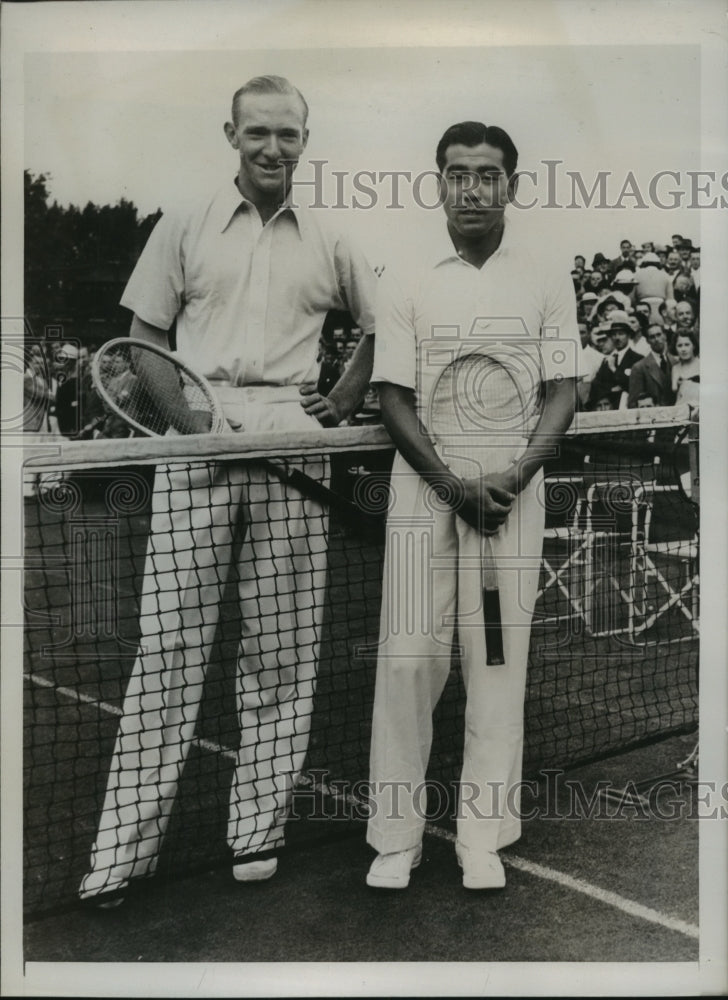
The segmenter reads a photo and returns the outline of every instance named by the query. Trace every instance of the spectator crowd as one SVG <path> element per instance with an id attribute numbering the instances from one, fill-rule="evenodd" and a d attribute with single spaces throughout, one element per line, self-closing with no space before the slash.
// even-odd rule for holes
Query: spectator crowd
<path id="1" fill-rule="evenodd" d="M 611 259 L 600 252 L 595 254 L 589 267 L 583 254 L 575 256 L 572 277 L 576 293 L 579 326 L 586 375 L 579 386 L 580 409 L 593 411 L 667 405 L 684 402 L 697 407 L 699 391 L 700 249 L 679 234 L 674 234 L 669 246 L 644 241 L 638 249 L 627 238 L 621 241 L 618 255 Z"/>
<path id="2" fill-rule="evenodd" d="M 106 407 L 94 388 L 92 376 L 92 362 L 99 345 L 94 343 L 87 346 L 69 342 L 45 342 L 38 340 L 26 346 L 24 377 L 24 430 L 61 436 L 74 440 L 127 437 L 134 433 L 125 421 Z M 346 369 L 351 360 L 362 332 L 356 327 L 345 332 L 343 328 L 334 330 L 333 336 L 321 337 L 319 352 L 320 372 L 317 388 L 326 395 Z M 351 424 L 379 423 L 379 407 L 375 390 L 371 387 L 357 412 L 351 419 Z M 118 384 L 112 394 L 117 399 L 123 398 L 123 382 L 134 382 L 135 376 L 127 369 L 104 373 Z M 117 355 L 108 364 L 123 365 L 122 357 Z"/>
<path id="3" fill-rule="evenodd" d="M 96 437 L 117 437 L 121 435 L 112 415 L 106 409 L 94 388 L 91 373 L 91 362 L 98 347 L 95 343 L 87 346 L 68 342 L 43 342 L 38 340 L 26 347 L 24 379 L 24 430 L 57 435 L 72 439 L 90 439 Z M 123 431 L 124 437 L 129 433 L 128 428 Z"/>
<path id="4" fill-rule="evenodd" d="M 618 255 L 611 259 L 598 251 L 588 266 L 585 255 L 575 255 L 572 273 L 586 377 L 579 384 L 579 409 L 594 411 L 665 405 L 684 402 L 697 407 L 699 393 L 700 249 L 677 233 L 668 247 L 649 241 L 636 248 L 627 238 L 621 241 Z M 98 345 L 35 341 L 26 347 L 24 379 L 24 429 L 60 435 L 72 439 L 109 438 L 131 435 L 128 425 L 107 410 L 94 390 L 90 365 Z M 345 370 L 357 346 L 361 330 L 341 327 L 322 335 L 319 352 L 320 370 L 318 390 L 326 395 Z M 351 423 L 362 424 L 379 422 L 379 407 L 375 391 L 371 388 Z"/>

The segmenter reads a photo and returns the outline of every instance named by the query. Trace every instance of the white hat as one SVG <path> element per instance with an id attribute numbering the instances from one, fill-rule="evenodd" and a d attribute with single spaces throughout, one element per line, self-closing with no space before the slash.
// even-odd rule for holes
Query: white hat
<path id="1" fill-rule="evenodd" d="M 610 330 L 620 327 L 630 330 L 629 319 L 628 315 L 625 311 L 615 310 L 609 316 L 603 325 Z"/>
<path id="2" fill-rule="evenodd" d="M 629 269 L 625 268 L 617 273 L 613 281 L 614 284 L 634 284 L 637 280 L 633 272 Z"/>
<path id="3" fill-rule="evenodd" d="M 64 343 L 57 352 L 56 357 L 59 360 L 63 358 L 70 360 L 76 360 L 79 356 L 79 350 L 75 345 L 68 343 Z"/>
<path id="4" fill-rule="evenodd" d="M 645 253 L 640 262 L 640 266 L 643 267 L 647 265 L 653 265 L 660 266 L 660 260 L 656 253 L 649 252 Z"/>

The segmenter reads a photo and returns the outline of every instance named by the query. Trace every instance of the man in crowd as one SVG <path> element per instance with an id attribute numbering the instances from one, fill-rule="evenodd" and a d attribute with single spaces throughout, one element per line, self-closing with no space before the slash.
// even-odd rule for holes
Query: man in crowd
<path id="1" fill-rule="evenodd" d="M 692 240 L 685 238 L 682 242 L 678 249 L 681 261 L 682 267 L 684 273 L 689 273 L 690 269 L 690 259 L 693 247 L 692 244 Z"/>
<path id="2" fill-rule="evenodd" d="M 307 750 L 318 659 L 326 571 L 325 510 L 252 462 L 158 469 L 143 592 L 139 654 L 128 685 L 90 869 L 79 889 L 83 899 L 122 892 L 131 878 L 154 872 L 182 768 L 192 741 L 222 595 L 231 560 L 237 558 L 242 627 L 236 677 L 241 746 L 237 749 L 230 798 L 227 838 L 234 857 L 233 877 L 243 882 L 264 880 L 275 874 L 290 798 Z M 373 356 L 373 303 L 376 275 L 332 220 L 294 205 L 291 196 L 292 175 L 308 141 L 308 107 L 301 93 L 282 77 L 255 77 L 236 92 L 225 134 L 237 157 L 237 174 L 210 198 L 185 213 L 161 217 L 128 284 L 121 303 L 134 312 L 131 334 L 165 347 L 174 322 L 179 354 L 212 381 L 232 428 L 283 432 L 338 423 L 350 416 L 366 392 Z M 326 398 L 316 391 L 318 341 L 324 320 L 330 309 L 350 312 L 364 333 L 351 365 Z M 242 517 L 246 534 L 237 556 L 234 531 Z M 309 474 L 326 479 L 326 462 L 306 465 Z"/>
<path id="3" fill-rule="evenodd" d="M 320 368 L 317 386 L 319 393 L 324 396 L 328 396 L 331 391 L 339 380 L 341 373 L 341 365 L 337 350 L 336 343 L 326 342 L 322 340 L 320 350 Z"/>
<path id="4" fill-rule="evenodd" d="M 595 271 L 599 271 L 602 275 L 605 283 L 608 283 L 611 277 L 612 269 L 610 262 L 602 252 L 597 252 L 593 259 L 592 266 Z"/>
<path id="5" fill-rule="evenodd" d="M 628 407 L 633 408 L 637 407 L 641 396 L 648 396 L 656 406 L 672 404 L 674 396 L 671 383 L 672 360 L 667 351 L 667 343 L 662 325 L 652 323 L 648 328 L 646 337 L 650 347 L 650 353 L 634 365 L 629 380 Z"/>
<path id="6" fill-rule="evenodd" d="M 641 355 L 629 347 L 631 329 L 628 316 L 624 311 L 617 310 L 612 312 L 606 325 L 614 343 L 614 348 L 611 354 L 605 358 L 593 380 L 589 398 L 591 406 L 598 399 L 609 398 L 613 409 L 626 408 L 630 374 L 635 364 L 641 359 Z"/>
<path id="7" fill-rule="evenodd" d="M 678 274 L 684 273 L 681 256 L 678 250 L 673 248 L 668 252 L 665 265 L 665 271 L 672 285 Z"/>
<path id="8" fill-rule="evenodd" d="M 531 616 L 537 590 L 544 522 L 539 492 L 545 455 L 558 445 L 573 416 L 580 354 L 573 286 L 568 271 L 562 273 L 503 214 L 515 193 L 517 154 L 513 141 L 501 128 L 466 121 L 448 128 L 436 148 L 448 227 L 436 248 L 414 246 L 396 270 L 384 272 L 377 309 L 377 347 L 373 380 L 378 386 L 383 419 L 398 449 L 393 472 L 393 506 L 389 513 L 383 601 L 371 747 L 372 808 L 367 839 L 377 851 L 366 882 L 376 888 L 404 889 L 420 859 L 424 823 L 421 796 L 432 738 L 432 714 L 449 674 L 454 620 L 471 616 L 459 632 L 466 689 L 465 741 L 456 851 L 466 889 L 502 888 L 506 876 L 497 851 L 520 837 L 517 795 L 523 747 L 523 709 Z M 517 350 L 533 361 L 530 383 L 522 386 L 529 407 L 534 390 L 546 404 L 520 458 L 504 472 L 494 472 L 484 459 L 481 474 L 459 479 L 437 450 L 430 424 L 430 394 L 452 356 Z M 505 665 L 486 666 L 482 589 L 482 533 L 490 536 L 494 551 L 503 623 Z M 392 625 L 407 608 L 422 609 L 424 618 L 401 630 Z M 410 551 L 426 561 L 413 567 L 408 561 Z"/>
<path id="9" fill-rule="evenodd" d="M 685 330 L 694 331 L 696 326 L 695 313 L 692 303 L 687 299 L 683 299 L 682 301 L 678 301 L 675 308 L 676 327 L 674 331 L 675 334 Z"/>
<path id="10" fill-rule="evenodd" d="M 616 273 L 621 270 L 625 269 L 634 270 L 635 266 L 634 255 L 634 249 L 630 240 L 624 238 L 620 243 L 620 254 L 611 261 L 611 267 L 612 273 Z"/>
<path id="11" fill-rule="evenodd" d="M 619 311 L 626 312 L 628 305 L 623 300 L 621 295 L 614 294 L 610 291 L 603 297 L 598 302 L 593 312 L 593 319 L 607 328 L 610 317 L 615 311 Z"/>
<path id="12" fill-rule="evenodd" d="M 57 387 L 55 395 L 55 413 L 60 433 L 67 437 L 74 437 L 79 433 L 81 416 L 79 411 L 80 387 L 80 354 L 79 349 L 76 345 L 69 343 L 64 343 L 59 349 L 56 355 L 56 369 Z"/>
<path id="13" fill-rule="evenodd" d="M 665 335 L 668 341 L 674 336 L 678 328 L 676 315 L 677 303 L 675 299 L 671 297 L 663 302 L 658 308 L 659 318 L 658 322 L 662 324 Z"/>
<path id="14" fill-rule="evenodd" d="M 688 301 L 694 305 L 697 301 L 696 290 L 691 276 L 684 274 L 678 274 L 675 278 L 673 284 L 673 296 L 677 302 Z"/>
<path id="15" fill-rule="evenodd" d="M 582 338 L 582 360 L 581 369 L 584 377 L 578 382 L 577 386 L 580 408 L 586 408 L 589 402 L 591 389 L 594 378 L 604 362 L 606 355 L 610 353 L 613 348 L 613 343 L 605 328 L 597 323 L 589 327 L 585 324 L 579 323 L 580 335 L 583 325 L 588 331 L 586 344 Z"/>
<path id="16" fill-rule="evenodd" d="M 700 248 L 693 247 L 690 256 L 690 274 L 697 293 L 700 291 L 700 267 L 701 261 Z"/>

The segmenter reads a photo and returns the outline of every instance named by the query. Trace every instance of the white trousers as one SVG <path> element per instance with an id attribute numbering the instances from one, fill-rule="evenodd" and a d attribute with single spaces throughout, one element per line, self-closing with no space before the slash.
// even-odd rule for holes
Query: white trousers
<path id="1" fill-rule="evenodd" d="M 259 465 L 223 463 L 186 469 L 175 465 L 157 469 L 140 614 L 141 635 L 139 653 L 128 684 L 90 869 L 79 888 L 82 897 L 113 889 L 133 877 L 154 872 L 182 771 L 193 738 L 221 601 L 234 551 L 236 522 L 243 518 L 244 536 L 237 561 L 242 629 L 236 672 L 237 709 L 241 736 L 230 794 L 227 840 L 235 854 L 254 853 L 280 845 L 292 793 L 306 754 L 313 706 L 327 566 L 327 516 L 320 505 L 288 488 Z M 306 426 L 311 422 L 297 402 L 225 407 L 246 429 L 269 430 Z M 307 463 L 304 471 L 323 482 L 328 476 L 328 462 Z"/>
<path id="2" fill-rule="evenodd" d="M 492 540 L 500 594 L 505 665 L 487 666 L 480 576 L 482 537 L 449 510 L 436 503 L 426 483 L 397 454 L 392 475 L 393 505 L 388 518 L 384 585 L 374 708 L 370 769 L 372 810 L 368 825 L 367 841 L 380 853 L 398 852 L 420 844 L 425 824 L 425 779 L 432 741 L 432 715 L 450 673 L 453 635 L 456 622 L 466 696 L 464 754 L 458 804 L 457 841 L 477 852 L 493 851 L 515 841 L 520 835 L 520 785 L 523 749 L 523 712 L 531 621 L 539 580 L 544 523 L 540 474 L 518 497 L 509 518 Z"/>

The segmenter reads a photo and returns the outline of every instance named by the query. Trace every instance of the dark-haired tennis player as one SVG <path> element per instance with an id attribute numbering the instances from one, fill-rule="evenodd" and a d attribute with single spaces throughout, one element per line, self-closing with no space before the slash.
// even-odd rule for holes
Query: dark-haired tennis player
<path id="1" fill-rule="evenodd" d="M 326 568 L 326 518 L 321 506 L 271 478 L 260 466 L 219 464 L 206 468 L 158 470 L 141 608 L 141 646 L 126 693 L 91 865 L 79 888 L 82 899 L 122 890 L 132 877 L 153 872 L 195 726 L 238 520 L 243 518 L 245 535 L 238 559 L 239 593 L 243 623 L 237 667 L 237 698 L 241 739 L 232 784 L 227 838 L 235 859 L 233 873 L 239 881 L 265 880 L 276 872 L 276 857 L 255 857 L 280 845 L 293 786 L 306 754 L 316 676 Z M 174 322 L 179 355 L 215 384 L 230 423 L 248 431 L 289 431 L 339 423 L 353 411 L 365 394 L 372 368 L 374 274 L 364 258 L 322 213 L 293 206 L 290 195 L 292 175 L 308 140 L 307 105 L 300 92 L 282 77 L 253 78 L 235 93 L 225 133 L 239 160 L 237 175 L 207 200 L 186 213 L 164 216 L 155 228 L 121 299 L 134 315 L 130 334 L 166 346 Z M 329 309 L 349 310 L 363 334 L 352 364 L 326 398 L 316 392 L 318 337 Z M 324 463 L 305 471 L 326 478 Z"/>
<path id="2" fill-rule="evenodd" d="M 383 419 L 397 447 L 388 520 L 383 600 L 371 751 L 372 808 L 367 839 L 378 853 L 366 878 L 369 886 L 403 890 L 420 859 L 425 817 L 425 779 L 432 738 L 432 714 L 449 675 L 455 623 L 467 696 L 456 846 L 465 888 L 500 889 L 506 881 L 498 850 L 520 837 L 518 785 L 521 774 L 524 696 L 531 619 L 538 584 L 544 522 L 541 486 L 543 462 L 555 449 L 573 417 L 580 348 L 573 286 L 568 270 L 554 266 L 518 220 L 504 212 L 517 187 L 517 151 L 510 137 L 500 128 L 467 121 L 447 129 L 436 150 L 448 227 L 433 251 L 415 250 L 399 269 L 387 269 L 379 285 L 374 379 L 378 384 Z M 459 479 L 438 452 L 428 426 L 428 402 L 440 372 L 455 356 L 470 351 L 510 355 L 523 386 L 524 440 L 513 464 L 503 471 Z M 505 664 L 487 665 L 481 578 L 482 531 L 490 536 L 497 568 Z"/>

